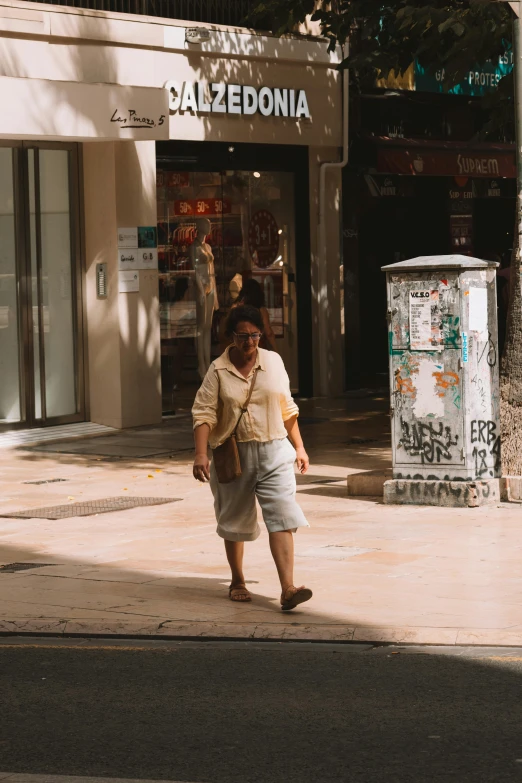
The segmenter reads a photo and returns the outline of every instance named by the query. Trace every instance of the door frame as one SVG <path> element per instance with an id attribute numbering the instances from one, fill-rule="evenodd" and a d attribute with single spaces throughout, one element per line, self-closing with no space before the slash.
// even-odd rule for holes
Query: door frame
<path id="1" fill-rule="evenodd" d="M 12 147 L 15 236 L 15 258 L 19 347 L 19 387 L 21 420 L 17 422 L 0 422 L 0 432 L 81 422 L 85 420 L 85 375 L 84 322 L 80 206 L 80 157 L 78 144 L 39 141 L 0 140 L 0 147 Z M 38 150 L 54 150 L 68 151 L 71 260 L 71 281 L 76 410 L 73 414 L 51 417 L 45 417 L 45 399 L 43 335 L 43 311 L 39 310 L 40 360 L 42 403 L 42 418 L 35 419 L 34 345 L 31 257 L 28 151 L 35 150 L 35 174 L 37 183 L 39 175 Z M 38 231 L 37 227 L 37 264 L 41 265 Z"/>
<path id="2" fill-rule="evenodd" d="M 299 222 L 300 230 L 295 232 L 294 244 L 295 252 L 295 284 L 297 304 L 296 313 L 297 326 L 298 390 L 295 397 L 311 397 L 313 393 L 313 363 L 311 359 L 313 340 L 311 254 L 309 196 L 309 146 L 204 141 L 169 141 L 156 142 L 156 160 L 172 170 L 193 171 L 213 171 L 218 172 L 227 170 L 288 172 L 294 174 L 294 205 L 295 223 Z"/>

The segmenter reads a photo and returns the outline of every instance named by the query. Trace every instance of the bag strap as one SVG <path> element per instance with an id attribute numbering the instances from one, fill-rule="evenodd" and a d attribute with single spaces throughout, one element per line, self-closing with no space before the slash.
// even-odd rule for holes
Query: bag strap
<path id="1" fill-rule="evenodd" d="M 247 411 L 252 395 L 256 381 L 257 375 L 260 368 L 258 365 L 254 372 L 253 378 L 251 382 L 249 392 L 245 403 L 241 410 L 240 415 L 233 432 L 232 435 L 235 436 L 244 414 Z"/>

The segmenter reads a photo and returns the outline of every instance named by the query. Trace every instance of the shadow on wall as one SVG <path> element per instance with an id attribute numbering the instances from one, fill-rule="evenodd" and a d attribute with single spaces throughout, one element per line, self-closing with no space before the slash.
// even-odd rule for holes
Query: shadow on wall
<path id="1" fill-rule="evenodd" d="M 340 133 L 341 93 L 339 76 L 333 69 L 315 65 L 312 60 L 297 66 L 290 62 L 264 61 L 267 38 L 260 36 L 251 38 L 247 51 L 233 32 L 214 31 L 217 44 L 221 40 L 228 57 L 220 59 L 208 54 L 203 56 L 190 52 L 184 54 L 149 48 L 95 43 L 37 44 L 46 48 L 42 59 L 48 72 L 40 74 L 39 78 L 47 78 L 54 95 L 53 104 L 58 108 L 53 114 L 43 111 L 37 102 L 31 107 L 33 118 L 41 125 L 44 117 L 48 117 L 48 135 L 56 135 L 56 116 L 71 99 L 63 83 L 75 82 L 91 84 L 117 85 L 118 94 L 124 101 L 126 95 L 131 96 L 135 86 L 161 86 L 173 77 L 184 80 L 184 69 L 194 81 L 250 85 L 258 89 L 264 86 L 276 86 L 296 89 L 305 88 L 309 96 L 320 95 L 322 104 L 327 94 L 328 111 L 313 115 L 312 120 L 255 116 L 255 122 L 245 116 L 211 115 L 191 119 L 194 139 L 218 141 L 234 141 L 236 123 L 243 141 L 274 143 L 294 141 L 296 131 L 304 144 L 313 147 L 319 137 L 328 160 L 337 156 Z M 156 301 L 152 297 L 135 312 L 127 312 L 127 327 L 122 339 L 125 345 L 136 339 L 140 354 L 137 379 L 154 367 L 159 385 L 159 326 Z M 2 49 L 1 74 L 7 76 L 35 77 L 34 64 L 5 39 L 1 43 Z M 129 180 L 134 199 L 143 198 L 148 202 L 154 199 L 154 194 L 143 193 L 142 182 L 146 180 L 141 170 L 142 162 L 137 154 L 129 153 Z M 327 313 L 332 323 L 329 332 L 329 345 L 321 348 L 328 351 L 332 374 L 334 370 L 334 346 L 340 341 L 340 308 L 334 307 Z M 339 267 L 329 263 L 328 289 L 334 301 L 339 299 Z M 115 108 L 110 91 L 100 91 L 97 109 L 104 116 L 111 116 Z M 317 300 L 317 255 L 312 237 L 312 297 Z M 335 187 L 328 190 L 327 212 L 338 212 L 339 194 Z M 105 367 L 108 360 L 103 346 L 95 358 L 97 365 Z M 89 108 L 78 103 L 74 109 L 90 121 Z M 289 56 L 298 51 L 301 42 L 287 42 Z M 319 313 L 314 311 L 312 328 L 317 332 Z M 177 136 L 176 114 L 171 120 L 171 132 Z M 181 58 L 180 76 L 172 71 Z M 139 53 L 140 70 L 131 60 Z M 292 135 L 284 136 L 287 128 L 291 129 Z M 101 322 L 95 329 L 103 330 Z"/>

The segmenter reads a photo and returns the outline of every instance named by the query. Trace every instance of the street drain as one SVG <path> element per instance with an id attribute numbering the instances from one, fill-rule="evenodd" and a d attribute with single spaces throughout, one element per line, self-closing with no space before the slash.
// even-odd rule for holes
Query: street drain
<path id="1" fill-rule="evenodd" d="M 24 484 L 37 485 L 41 485 L 60 482 L 64 482 L 68 480 L 67 479 L 61 478 L 52 478 L 54 479 L 40 480 L 34 480 L 22 482 Z"/>
<path id="2" fill-rule="evenodd" d="M 7 564 L 0 566 L 0 573 L 13 573 L 21 571 L 34 569 L 53 566 L 57 564 L 41 563 L 13 563 L 11 564 Z"/>
<path id="3" fill-rule="evenodd" d="M 7 518 L 33 519 L 34 518 L 56 520 L 82 516 L 86 516 L 130 509 L 138 507 L 149 506 L 178 502 L 182 498 L 140 497 L 115 497 L 97 500 L 84 501 L 63 505 L 48 507 L 29 509 L 7 513 L 0 512 L 0 516 Z"/>

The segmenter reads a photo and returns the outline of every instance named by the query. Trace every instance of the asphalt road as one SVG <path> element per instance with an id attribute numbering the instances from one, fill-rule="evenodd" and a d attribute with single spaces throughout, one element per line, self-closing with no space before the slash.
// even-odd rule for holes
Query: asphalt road
<path id="1" fill-rule="evenodd" d="M 340 645 L 178 643 L 124 643 L 34 640 L 20 644 L 6 637 L 0 641 L 0 771 L 171 780 L 195 783 L 324 783 L 335 781 L 394 783 L 444 781 L 462 783 L 522 781 L 522 652 L 510 650 L 459 651 L 352 648 Z"/>

